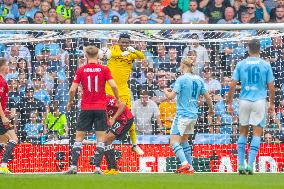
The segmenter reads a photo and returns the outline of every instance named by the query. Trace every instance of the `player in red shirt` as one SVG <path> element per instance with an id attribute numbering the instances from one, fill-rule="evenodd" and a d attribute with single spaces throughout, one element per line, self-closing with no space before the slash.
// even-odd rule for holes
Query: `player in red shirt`
<path id="1" fill-rule="evenodd" d="M 77 169 L 78 159 L 80 155 L 82 146 L 82 142 L 85 136 L 86 132 L 92 130 L 93 126 L 94 126 L 96 133 L 97 141 L 96 146 L 96 150 L 94 155 L 96 160 L 95 165 L 96 166 L 95 173 L 101 174 L 100 166 L 105 149 L 104 138 L 105 133 L 108 128 L 107 122 L 106 107 L 107 106 L 106 101 L 105 85 L 107 81 L 112 89 L 117 100 L 119 101 L 119 99 L 117 87 L 112 77 L 109 69 L 105 66 L 98 64 L 98 60 L 97 57 L 98 53 L 98 49 L 94 46 L 88 46 L 85 50 L 86 55 L 88 60 L 88 63 L 77 70 L 75 78 L 69 91 L 69 99 L 67 107 L 67 111 L 69 112 L 73 104 L 74 97 L 79 84 L 81 84 L 83 91 L 81 105 L 81 110 L 76 131 L 75 143 L 74 144 L 71 153 L 71 164 L 70 168 L 65 174 L 77 174 Z"/>
<path id="2" fill-rule="evenodd" d="M 107 95 L 107 111 L 109 119 L 109 124 L 110 126 L 106 133 L 106 135 L 104 139 L 105 147 L 105 153 L 106 159 L 108 163 L 108 169 L 110 170 L 105 171 L 105 174 L 118 174 L 115 157 L 115 153 L 113 147 L 112 148 L 112 143 L 115 139 L 119 140 L 123 139 L 128 132 L 130 128 L 133 123 L 133 115 L 124 102 L 118 102 L 113 96 L 109 95 Z"/>
<path id="3" fill-rule="evenodd" d="M 11 113 L 6 108 L 7 103 L 8 99 L 8 85 L 5 79 L 6 74 L 7 75 L 9 68 L 7 64 L 7 62 L 5 58 L 0 58 L 0 102 L 1 100 L 0 107 L 0 117 L 1 115 L 0 124 L 0 136 L 3 138 L 7 138 L 8 140 L 5 150 L 2 156 L 2 161 L 0 169 L 0 174 L 11 174 L 11 173 L 7 167 L 7 164 L 9 159 L 12 155 L 13 150 L 17 143 L 18 143 L 18 139 L 16 135 L 13 127 L 10 123 L 8 118 L 6 117 Z"/>

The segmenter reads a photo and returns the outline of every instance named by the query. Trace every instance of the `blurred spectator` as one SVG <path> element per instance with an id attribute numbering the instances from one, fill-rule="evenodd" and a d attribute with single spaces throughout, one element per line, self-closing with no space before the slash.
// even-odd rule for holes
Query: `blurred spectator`
<path id="1" fill-rule="evenodd" d="M 165 14 L 165 13 L 161 11 L 161 5 L 160 1 L 154 1 L 153 6 L 153 12 L 149 17 L 150 21 L 148 22 L 151 24 L 160 23 L 158 24 L 165 23 L 170 23 L 170 19 L 168 19 L 168 18 Z"/>
<path id="2" fill-rule="evenodd" d="M 255 3 L 256 7 L 255 16 L 257 20 L 263 20 L 265 22 L 269 22 L 270 18 L 270 10 L 268 6 L 262 1 L 264 0 L 256 0 Z"/>
<path id="3" fill-rule="evenodd" d="M 142 89 L 148 91 L 148 94 L 150 98 L 154 97 L 155 95 L 154 91 L 158 89 L 158 87 L 155 80 L 155 73 L 153 68 L 149 68 L 147 69 L 146 78 L 146 83 L 145 81 L 142 85 Z"/>
<path id="4" fill-rule="evenodd" d="M 170 134 L 170 132 L 171 126 L 175 116 L 176 110 L 176 102 L 174 98 L 173 100 L 165 101 L 160 103 L 159 107 L 160 113 L 160 118 L 163 126 L 165 130 L 165 134 Z"/>
<path id="5" fill-rule="evenodd" d="M 73 8 L 72 15 L 72 23 L 75 24 L 84 24 L 85 18 L 86 17 L 81 16 L 82 10 L 80 6 L 76 6 Z"/>
<path id="6" fill-rule="evenodd" d="M 164 75 L 160 74 L 159 74 L 158 78 L 157 83 L 158 88 L 154 91 L 154 94 L 155 96 L 151 98 L 155 103 L 159 104 L 164 101 L 166 100 L 165 93 L 164 94 L 164 89 L 168 87 L 168 80 L 165 74 Z"/>
<path id="7" fill-rule="evenodd" d="M 51 102 L 51 100 L 47 90 L 46 91 L 44 84 L 43 86 L 43 82 L 42 78 L 38 77 L 34 77 L 36 78 L 33 78 L 34 90 L 34 95 L 33 97 L 38 100 L 44 103 L 44 105 L 48 106 Z"/>
<path id="8" fill-rule="evenodd" d="M 38 144 L 40 143 L 40 139 L 43 133 L 43 124 L 38 121 L 38 113 L 36 111 L 32 111 L 30 114 L 28 124 L 27 122 L 24 126 L 24 130 L 27 136 L 26 140 L 34 144 Z"/>
<path id="9" fill-rule="evenodd" d="M 34 3 L 34 8 L 38 10 L 36 11 L 40 11 L 40 7 L 41 3 L 42 0 L 35 0 L 33 1 Z"/>
<path id="10" fill-rule="evenodd" d="M 58 22 L 57 17 L 49 17 L 47 21 L 47 24 L 58 24 Z"/>
<path id="11" fill-rule="evenodd" d="M 275 23 L 283 23 L 284 21 L 284 5 L 280 6 L 277 6 L 276 9 L 275 14 L 275 18 L 270 18 L 270 22 Z"/>
<path id="12" fill-rule="evenodd" d="M 28 64 L 27 60 L 23 59 L 25 58 L 20 58 L 19 60 L 18 58 L 17 64 L 17 68 L 19 73 L 23 73 L 28 74 L 29 78 L 31 76 L 30 72 L 27 70 L 29 70 L 28 67 L 29 64 Z"/>
<path id="13" fill-rule="evenodd" d="M 111 24 L 111 18 L 115 15 L 119 17 L 120 18 L 119 12 L 118 14 L 116 11 L 111 10 L 111 5 L 109 0 L 102 0 L 101 3 L 101 11 L 92 16 L 93 20 L 93 23 L 98 24 Z"/>
<path id="14" fill-rule="evenodd" d="M 40 6 L 40 10 L 43 14 L 44 15 L 44 19 L 47 23 L 48 20 L 49 12 L 49 10 L 51 7 L 50 3 L 46 1 L 42 1 L 44 2 L 41 2 Z"/>
<path id="15" fill-rule="evenodd" d="M 34 89 L 32 88 L 28 88 L 26 89 L 25 98 L 24 96 L 17 105 L 17 107 L 16 111 L 17 111 L 20 123 L 19 126 L 18 131 L 19 138 L 20 138 L 22 142 L 25 138 L 24 128 L 23 128 L 25 124 L 29 122 L 29 117 L 31 112 L 33 111 L 37 111 L 39 114 L 39 119 L 42 120 L 45 116 L 46 109 L 44 104 L 33 97 Z"/>
<path id="16" fill-rule="evenodd" d="M 44 19 L 44 16 L 42 12 L 38 11 L 34 14 L 34 18 L 33 23 L 36 24 L 42 24 L 46 23 Z"/>
<path id="17" fill-rule="evenodd" d="M 8 81 L 9 90 L 8 97 L 8 98 L 13 100 L 14 103 L 19 103 L 20 99 L 20 94 L 18 90 L 18 82 L 17 78 L 15 78 Z"/>
<path id="18" fill-rule="evenodd" d="M 222 94 L 221 95 L 222 97 L 221 101 L 220 101 L 216 103 L 214 108 L 215 110 L 216 120 L 216 124 L 220 126 L 219 127 L 216 132 L 216 133 L 225 134 L 232 134 L 233 129 L 235 134 L 236 133 L 238 121 L 238 104 L 237 100 L 234 99 L 233 103 L 233 111 L 234 109 L 233 115 L 229 114 L 227 110 L 226 101 L 227 101 L 229 88 Z M 211 128 L 211 132 L 212 134 L 212 130 Z"/>
<path id="19" fill-rule="evenodd" d="M 241 18 L 241 15 L 242 13 L 247 11 L 246 4 L 247 3 L 242 0 L 234 0 L 234 2 L 232 6 L 234 7 L 236 15 L 234 16 L 239 19 Z"/>
<path id="20" fill-rule="evenodd" d="M 122 15 L 126 13 L 126 9 L 127 1 L 125 0 L 121 0 L 119 10 L 119 14 Z"/>
<path id="21" fill-rule="evenodd" d="M 27 18 L 23 17 L 19 19 L 18 24 L 28 24 L 32 23 L 32 20 L 31 20 Z"/>
<path id="22" fill-rule="evenodd" d="M 153 63 L 154 68 L 158 68 L 160 64 L 164 62 L 168 62 L 169 58 L 166 54 L 166 49 L 164 44 L 162 43 L 158 43 L 157 46 L 157 57 L 154 58 L 154 65 Z"/>
<path id="23" fill-rule="evenodd" d="M 225 7 L 224 0 L 213 0 L 214 2 L 213 6 L 209 6 L 206 8 L 206 12 L 205 12 L 207 20 L 208 20 L 208 23 L 212 24 L 216 23 L 220 20 L 224 18 Z"/>
<path id="24" fill-rule="evenodd" d="M 190 50 L 196 52 L 196 64 L 193 73 L 196 74 L 201 75 L 202 71 L 205 66 L 209 66 L 210 58 L 209 60 L 209 55 L 207 49 L 201 45 L 200 46 L 199 40 L 199 36 L 195 33 L 194 32 L 191 36 L 191 44 L 190 44 L 184 49 L 182 57 L 187 57 Z"/>
<path id="25" fill-rule="evenodd" d="M 63 136 L 67 137 L 68 135 L 68 131 L 67 120 L 66 115 L 59 110 L 58 103 L 59 102 L 55 101 L 50 105 L 49 111 L 50 110 L 44 120 L 44 128 L 45 132 L 49 133 L 49 135 L 53 135 L 53 137 L 58 138 L 58 136 Z"/>
<path id="26" fill-rule="evenodd" d="M 35 70 L 35 73 L 36 77 L 42 78 L 44 85 L 49 94 L 52 95 L 54 87 L 55 86 L 54 79 L 51 75 L 47 70 L 47 66 L 43 64 L 44 65 L 38 65 Z"/>
<path id="27" fill-rule="evenodd" d="M 275 61 L 271 61 L 271 65 L 273 72 L 273 74 L 275 78 L 275 86 L 279 88 L 280 89 L 284 87 L 284 54 L 283 45 L 281 45 L 278 52 L 276 51 L 274 55 L 274 59 Z M 282 39 L 279 36 L 280 40 Z M 272 57 L 271 56 L 272 60 L 273 60 L 273 57 Z M 273 55 L 273 51 L 271 54 Z M 277 54 L 278 53 L 280 54 Z"/>
<path id="28" fill-rule="evenodd" d="M 89 15 L 85 17 L 85 24 L 94 24 L 93 19 L 93 17 Z"/>
<path id="29" fill-rule="evenodd" d="M 274 140 L 273 141 L 273 136 L 271 132 L 265 132 L 264 137 L 264 143 L 267 144 L 272 144 Z"/>
<path id="30" fill-rule="evenodd" d="M 94 15 L 96 12 L 96 6 L 98 6 L 99 1 L 97 0 L 81 0 L 81 4 L 80 5 L 82 8 L 82 12 L 87 13 L 91 15 Z"/>
<path id="31" fill-rule="evenodd" d="M 271 31 L 270 33 L 272 37 L 271 36 L 272 42 L 272 46 L 265 48 L 262 54 L 266 60 L 272 63 L 272 62 L 276 62 L 280 57 L 281 53 L 282 55 L 282 50 L 284 46 L 283 45 L 282 38 L 277 31 Z"/>
<path id="32" fill-rule="evenodd" d="M 52 7 L 52 9 L 51 7 L 48 11 L 48 18 L 52 17 L 57 18 L 58 16 L 56 12 L 56 9 Z"/>
<path id="33" fill-rule="evenodd" d="M 134 8 L 133 4 L 129 3 L 127 3 L 126 7 L 126 11 L 125 13 L 121 15 L 122 21 L 122 23 L 126 23 L 127 24 L 132 23 L 132 22 L 138 15 L 134 12 Z"/>
<path id="34" fill-rule="evenodd" d="M 241 24 L 247 24 L 251 23 L 250 16 L 248 12 L 246 11 L 245 11 L 241 13 L 240 18 Z M 241 35 L 246 36 L 255 36 L 257 35 L 257 31 L 255 30 L 242 30 L 240 31 Z"/>
<path id="35" fill-rule="evenodd" d="M 9 67 L 8 75 L 7 73 L 5 80 L 6 78 L 6 81 L 9 81 L 10 79 L 14 79 L 18 78 L 19 72 L 17 70 L 17 63 L 16 59 L 11 59 L 8 65 Z"/>
<path id="36" fill-rule="evenodd" d="M 16 24 L 17 21 L 16 20 L 14 16 L 15 15 L 9 14 L 5 17 L 4 22 L 7 24 Z M 11 34 L 13 31 L 10 31 Z"/>
<path id="37" fill-rule="evenodd" d="M 198 4 L 196 0 L 191 0 L 189 4 L 189 10 L 186 12 L 182 14 L 182 23 L 191 23 L 195 24 L 200 23 L 206 23 L 205 18 L 205 17 L 204 13 L 199 11 L 198 9 L 197 11 L 198 5 Z"/>
<path id="38" fill-rule="evenodd" d="M 101 9 L 99 4 L 96 4 L 94 5 L 94 14 L 91 14 L 91 15 L 93 15 L 101 11 Z M 90 13 L 89 14 L 90 14 Z"/>
<path id="39" fill-rule="evenodd" d="M 160 64 L 158 69 L 159 71 L 159 73 L 161 73 L 165 74 L 167 79 L 170 83 L 171 84 L 176 78 L 176 74 L 180 65 L 177 61 L 177 53 L 176 49 L 172 47 L 171 49 L 170 47 L 168 52 L 169 58 L 169 62 L 164 62 Z"/>
<path id="40" fill-rule="evenodd" d="M 3 5 L 1 2 L 0 9 L 0 21 L 4 21 L 5 17 L 8 15 L 12 15 L 14 19 L 19 17 L 19 13 L 17 4 L 14 3 L 14 0 L 3 0 Z"/>
<path id="41" fill-rule="evenodd" d="M 144 15 L 150 16 L 151 13 L 150 10 L 145 8 L 144 1 L 146 0 L 135 0 L 135 4 L 134 13 L 135 13 L 139 16 Z"/>
<path id="42" fill-rule="evenodd" d="M 150 99 L 149 100 L 148 92 L 143 90 L 140 94 L 140 99 L 136 100 L 133 105 L 132 112 L 133 113 L 137 131 L 137 134 L 142 135 L 140 134 L 148 135 L 155 134 L 156 129 L 155 126 L 154 122 L 157 122 L 158 127 L 161 128 L 162 124 L 160 118 L 160 114 L 159 109 L 156 103 Z"/>
<path id="43" fill-rule="evenodd" d="M 149 63 L 149 67 L 153 67 L 154 61 L 154 56 L 151 51 L 152 50 L 148 50 L 147 47 L 147 42 L 145 41 L 140 41 L 140 43 L 139 41 L 137 45 L 139 50 L 143 52 L 146 58 L 148 63 Z"/>
<path id="44" fill-rule="evenodd" d="M 44 56 L 42 54 L 44 48 L 46 50 L 44 51 L 49 51 L 50 53 L 48 57 L 49 58 L 48 60 L 56 61 L 60 60 L 61 54 L 60 55 L 61 49 L 58 43 L 52 42 L 54 41 L 45 40 L 45 41 L 38 43 L 35 47 L 35 52 L 36 60 L 39 61 L 43 60 Z"/>
<path id="45" fill-rule="evenodd" d="M 224 18 L 225 19 L 221 19 L 216 23 L 219 24 L 239 24 L 240 22 L 240 21 L 234 18 L 235 14 L 234 9 L 232 7 L 228 7 L 225 9 Z"/>
<path id="46" fill-rule="evenodd" d="M 114 15 L 115 16 L 112 16 L 111 20 L 111 24 L 120 24 L 120 21 L 118 16 Z"/>
<path id="47" fill-rule="evenodd" d="M 32 18 L 34 18 L 35 13 L 40 10 L 38 10 L 38 9 L 34 7 L 34 1 L 32 0 L 26 0 L 25 2 L 26 4 L 26 9 L 27 7 L 26 12 L 27 13 L 25 13 L 27 17 Z"/>
<path id="48" fill-rule="evenodd" d="M 35 70 L 35 68 L 39 65 L 43 65 L 47 67 L 47 71 L 52 74 L 53 77 L 56 77 L 56 73 L 58 70 L 59 66 L 59 62 L 55 60 L 52 60 L 52 58 L 51 53 L 49 48 L 44 48 L 40 51 L 43 53 L 39 56 L 38 55 L 39 59 L 38 57 L 38 62 L 35 62 L 34 66 L 33 64 L 33 70 Z"/>
<path id="49" fill-rule="evenodd" d="M 7 48 L 4 56 L 5 57 L 7 61 L 9 61 L 14 58 L 17 62 L 20 59 L 25 59 L 27 62 L 27 67 L 31 67 L 31 54 L 28 48 L 24 46 L 15 44 L 15 45 L 12 46 Z"/>
<path id="50" fill-rule="evenodd" d="M 31 23 L 32 23 L 33 19 L 32 18 L 27 16 L 26 12 L 27 8 L 25 3 L 23 2 L 22 2 L 18 4 L 19 14 L 19 18 L 18 16 L 19 23 L 22 18 L 28 19 L 28 22 Z"/>
<path id="51" fill-rule="evenodd" d="M 221 85 L 219 81 L 213 78 L 212 73 L 212 69 L 208 67 L 204 67 L 203 72 L 203 77 L 205 82 L 206 88 L 207 88 L 209 93 L 215 93 L 215 91 L 220 91 L 221 89 Z"/>
<path id="52" fill-rule="evenodd" d="M 18 90 L 20 94 L 20 98 L 23 98 L 25 95 L 25 93 L 27 85 L 27 78 L 26 73 L 19 73 L 18 80 L 19 81 L 18 86 Z"/>
<path id="53" fill-rule="evenodd" d="M 200 0 L 199 2 L 199 6 L 200 10 L 204 10 L 205 8 L 205 10 L 210 7 L 213 7 L 215 3 L 215 1 L 213 0 Z M 225 7 L 231 6 L 231 1 L 229 0 L 223 0 L 223 3 Z"/>
<path id="54" fill-rule="evenodd" d="M 275 8 L 272 8 L 270 12 L 270 20 L 275 20 L 276 18 L 276 8 L 280 6 L 284 6 L 284 0 L 277 0 L 277 2 Z"/>
<path id="55" fill-rule="evenodd" d="M 170 0 L 170 1 L 169 5 L 163 8 L 163 12 L 168 16 L 171 18 L 173 18 L 174 15 L 178 14 L 182 15 L 182 13 L 183 13 L 181 9 L 178 8 L 178 0 Z"/>
<path id="56" fill-rule="evenodd" d="M 121 1 L 119 0 L 112 0 L 111 4 L 111 8 L 114 12 L 115 11 L 119 13 L 120 9 L 120 5 Z"/>
<path id="57" fill-rule="evenodd" d="M 57 14 L 61 15 L 66 19 L 70 19 L 72 14 L 71 0 L 64 0 L 64 5 L 61 5 L 57 6 L 56 10 Z"/>

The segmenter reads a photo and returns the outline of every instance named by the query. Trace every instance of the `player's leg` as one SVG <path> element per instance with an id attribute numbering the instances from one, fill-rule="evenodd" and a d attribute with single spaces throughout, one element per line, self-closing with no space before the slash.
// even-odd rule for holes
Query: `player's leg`
<path id="1" fill-rule="evenodd" d="M 66 174 L 76 174 L 77 172 L 77 167 L 79 158 L 81 153 L 82 147 L 82 142 L 84 139 L 86 132 L 92 129 L 93 121 L 93 117 L 91 117 L 91 111 L 87 111 L 83 110 L 80 114 L 76 130 L 75 142 L 74 143 L 71 152 L 71 158 L 70 167 Z"/>
<path id="2" fill-rule="evenodd" d="M 130 130 L 129 128 L 129 133 L 132 144 L 132 150 L 136 152 L 139 155 L 144 155 L 144 151 L 137 145 L 137 139 L 135 123 L 133 121 L 133 125 L 132 123 Z M 129 109 L 130 111 L 131 109 L 131 95 L 129 94 L 121 96 L 120 97 L 121 101 L 123 101 Z"/>
<path id="3" fill-rule="evenodd" d="M 247 137 L 249 129 L 249 121 L 251 109 L 251 103 L 248 101 L 240 100 L 239 105 L 239 122 L 240 124 L 239 129 L 240 133 L 237 144 L 238 158 L 238 170 L 239 174 L 245 174 L 244 162 L 245 160 L 245 150 L 247 141 Z"/>
<path id="4" fill-rule="evenodd" d="M 175 117 L 175 118 L 172 125 L 170 135 L 170 143 L 173 150 L 177 157 L 180 161 L 181 163 L 181 167 L 176 170 L 176 173 L 180 173 L 184 171 L 189 169 L 190 167 L 190 165 L 187 160 L 182 147 L 181 145 L 182 139 L 181 134 L 179 128 L 180 128 L 179 123 L 180 125 L 179 120 L 180 122 L 179 118 Z"/>
<path id="5" fill-rule="evenodd" d="M 2 161 L 0 171 L 0 173 L 9 174 L 11 173 L 7 167 L 7 164 L 12 155 L 13 151 L 13 150 L 17 144 L 18 143 L 18 139 L 16 134 L 15 133 L 14 129 L 9 129 L 11 130 L 7 130 L 7 132 L 3 135 L 8 138 L 8 141 L 5 149 L 2 156 Z"/>
<path id="6" fill-rule="evenodd" d="M 82 147 L 82 142 L 84 139 L 86 132 L 84 131 L 76 131 L 76 134 L 75 141 L 72 148 L 71 153 L 71 158 L 70 167 L 66 174 L 76 174 L 77 172 L 78 161 L 81 153 Z"/>
<path id="7" fill-rule="evenodd" d="M 109 163 L 109 170 L 111 170 L 106 173 L 108 174 L 117 174 L 119 173 L 117 169 L 116 161 L 115 156 L 115 152 L 112 147 L 111 144 L 115 139 L 120 140 L 125 137 L 125 136 L 129 130 L 134 120 L 132 119 L 131 119 L 127 121 L 127 123 L 116 121 L 109 129 L 107 133 L 106 140 L 107 146 L 109 146 L 105 152 L 106 158 Z"/>
<path id="8" fill-rule="evenodd" d="M 8 141 L 8 138 L 4 135 L 0 135 L 0 153 L 1 153 L 3 149 L 4 151 L 4 148 Z"/>
<path id="9" fill-rule="evenodd" d="M 105 140 L 106 132 L 108 128 L 107 122 L 107 118 L 106 111 L 101 110 L 97 110 L 93 116 L 95 117 L 94 126 L 95 124 L 96 135 L 97 141 L 96 145 L 96 149 L 94 155 L 95 174 L 102 174 L 100 167 L 103 157 L 105 149 Z"/>
<path id="10" fill-rule="evenodd" d="M 246 169 L 247 174 L 253 174 L 253 165 L 255 161 L 256 156 L 259 150 L 259 147 L 261 142 L 261 138 L 263 131 L 264 126 L 265 128 L 266 122 L 266 101 L 264 100 L 261 100 L 253 102 L 252 111 L 249 123 L 253 126 L 253 135 L 252 140 L 250 145 L 250 149 L 248 157 L 248 165 Z"/>
<path id="11" fill-rule="evenodd" d="M 237 157 L 238 161 L 238 170 L 239 174 L 245 174 L 245 169 L 244 165 L 245 157 L 245 152 L 247 140 L 248 130 L 249 132 L 249 126 L 242 126 L 242 124 L 239 128 L 240 132 L 240 135 L 237 142 L 237 149 L 238 153 Z"/>

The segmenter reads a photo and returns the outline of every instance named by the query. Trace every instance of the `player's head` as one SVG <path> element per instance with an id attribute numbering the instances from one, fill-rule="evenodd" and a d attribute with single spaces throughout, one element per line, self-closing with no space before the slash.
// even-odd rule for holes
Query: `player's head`
<path id="1" fill-rule="evenodd" d="M 97 59 L 98 53 L 98 48 L 95 46 L 90 46 L 92 45 L 85 47 L 84 49 L 86 56 L 88 60 L 93 59 Z"/>
<path id="2" fill-rule="evenodd" d="M 182 59 L 181 63 L 181 67 L 180 68 L 182 73 L 191 73 L 193 72 L 194 62 L 195 64 L 194 60 L 188 57 L 187 57 L 183 59 Z"/>
<path id="3" fill-rule="evenodd" d="M 130 43 L 130 35 L 126 33 L 121 33 L 119 37 L 119 41 L 118 39 L 119 45 L 122 51 L 126 51 L 126 50 Z"/>
<path id="4" fill-rule="evenodd" d="M 259 55 L 260 51 L 260 41 L 257 39 L 253 39 L 249 41 L 248 44 L 248 49 L 249 49 L 248 51 L 249 55 Z"/>
<path id="5" fill-rule="evenodd" d="M 7 60 L 5 58 L 1 57 L 0 58 L 0 73 L 5 75 L 8 74 L 9 70 L 8 63 L 7 65 Z"/>

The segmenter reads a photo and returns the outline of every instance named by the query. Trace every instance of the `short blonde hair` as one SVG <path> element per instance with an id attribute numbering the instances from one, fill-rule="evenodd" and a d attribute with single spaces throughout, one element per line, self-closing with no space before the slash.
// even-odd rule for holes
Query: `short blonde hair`
<path id="1" fill-rule="evenodd" d="M 8 64 L 7 63 L 7 62 L 6 58 L 0 57 L 0 67 L 1 67 Z"/>
<path id="2" fill-rule="evenodd" d="M 186 65 L 186 66 L 190 67 L 194 66 L 195 62 L 193 61 L 194 60 L 188 57 L 185 58 L 183 58 L 181 62 L 181 63 Z"/>
<path id="3" fill-rule="evenodd" d="M 87 57 L 92 58 L 96 58 L 98 54 L 98 48 L 95 46 L 90 46 L 92 45 L 88 46 L 85 48 L 84 47 L 85 54 L 86 52 Z"/>

